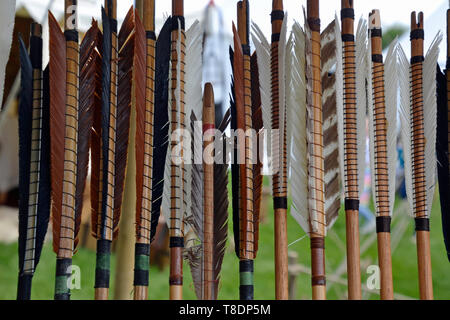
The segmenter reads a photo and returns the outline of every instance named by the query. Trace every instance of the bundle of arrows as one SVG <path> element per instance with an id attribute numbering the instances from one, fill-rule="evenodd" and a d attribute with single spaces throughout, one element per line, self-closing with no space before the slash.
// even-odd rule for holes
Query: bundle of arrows
<path id="1" fill-rule="evenodd" d="M 83 207 L 91 211 L 91 232 L 97 243 L 95 267 L 95 300 L 109 300 L 113 243 L 119 235 L 128 235 L 128 251 L 134 254 L 130 297 L 142 301 L 152 297 L 153 288 L 150 276 L 150 251 L 161 222 L 168 230 L 170 270 L 167 292 L 170 299 L 181 300 L 186 286 L 183 282 L 184 259 L 190 268 L 195 294 L 201 300 L 217 300 L 220 296 L 222 266 L 228 245 L 239 260 L 233 272 L 240 275 L 235 294 L 243 301 L 258 297 L 254 275 L 258 249 L 267 246 L 258 239 L 264 209 L 263 174 L 269 174 L 273 201 L 274 298 L 289 300 L 288 222 L 310 239 L 310 269 L 312 299 L 322 300 L 327 298 L 326 237 L 344 207 L 346 234 L 346 259 L 348 299 L 362 299 L 359 221 L 360 196 L 364 191 L 365 166 L 369 168 L 376 226 L 372 235 L 377 244 L 381 299 L 395 299 L 391 241 L 391 228 L 396 197 L 397 143 L 402 143 L 407 201 L 415 224 L 419 293 L 420 299 L 433 299 L 432 255 L 445 254 L 450 261 L 450 106 L 450 9 L 447 13 L 447 63 L 445 72 L 437 65 L 442 33 L 437 33 L 425 55 L 424 13 L 411 13 L 410 60 L 396 39 L 383 48 L 381 12 L 373 10 L 355 26 L 354 0 L 341 0 L 340 15 L 322 29 L 318 0 L 307 0 L 303 13 L 305 24 L 290 24 L 282 0 L 272 0 L 270 41 L 251 18 L 250 0 L 237 1 L 237 22 L 232 24 L 231 46 L 227 41 L 222 15 L 213 0 L 207 7 L 203 21 L 196 20 L 186 29 L 184 0 L 172 0 L 172 13 L 157 29 L 156 0 L 143 0 L 130 9 L 119 26 L 116 0 L 105 0 L 100 23 L 94 20 L 80 42 L 77 0 L 65 0 L 64 32 L 51 11 L 48 16 L 49 42 L 49 64 L 43 69 L 43 25 L 32 23 L 28 42 L 19 37 L 20 64 L 19 125 L 19 267 L 17 299 L 27 300 L 32 298 L 32 284 L 49 226 L 56 255 L 55 300 L 67 300 L 71 298 L 72 259 L 77 250 Z M 435 189 L 439 190 L 446 253 L 431 252 L 430 219 Z M 119 230 L 121 212 L 135 224 L 135 229 Z M 90 183 L 90 204 L 84 197 L 86 183 Z"/>

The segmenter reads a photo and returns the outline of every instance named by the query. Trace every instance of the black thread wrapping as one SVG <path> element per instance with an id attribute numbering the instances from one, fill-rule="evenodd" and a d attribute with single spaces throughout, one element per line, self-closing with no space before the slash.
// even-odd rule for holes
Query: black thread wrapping
<path id="1" fill-rule="evenodd" d="M 30 41 L 30 58 L 32 65 L 33 69 L 42 69 L 42 46 L 43 46 L 42 42 L 42 38 L 35 36 L 31 36 Z"/>
<path id="2" fill-rule="evenodd" d="M 75 30 L 66 30 L 64 33 L 66 41 L 72 41 L 78 43 L 79 38 L 78 36 L 78 32 Z"/>
<path id="3" fill-rule="evenodd" d="M 243 54 L 249 56 L 250 56 L 250 45 L 242 45 Z"/>
<path id="4" fill-rule="evenodd" d="M 104 240 L 102 239 L 97 241 L 97 253 L 100 254 L 110 254 L 111 252 L 111 241 L 107 240 Z"/>
<path id="5" fill-rule="evenodd" d="M 95 283 L 94 287 L 97 288 L 109 288 L 110 276 L 110 272 L 109 268 L 107 269 L 102 269 L 100 265 L 96 265 L 95 274 Z M 112 241 L 108 240 L 101 239 L 97 241 L 97 256 L 100 255 L 110 256 L 111 250 L 111 245 Z"/>
<path id="6" fill-rule="evenodd" d="M 383 58 L 382 54 L 373 54 L 372 57 L 372 62 L 381 63 L 383 63 Z"/>
<path id="7" fill-rule="evenodd" d="M 382 37 L 382 29 L 380 28 L 373 28 L 375 29 L 370 29 L 370 34 L 372 38 L 375 37 Z"/>
<path id="8" fill-rule="evenodd" d="M 390 233 L 391 231 L 391 217 L 389 216 L 380 216 L 376 218 L 376 232 L 379 233 Z"/>
<path id="9" fill-rule="evenodd" d="M 172 19 L 172 31 L 178 30 L 179 26 L 180 25 L 178 25 L 180 21 L 180 24 L 181 30 L 185 30 L 185 20 L 184 16 L 173 16 Z"/>
<path id="10" fill-rule="evenodd" d="M 100 269 L 96 269 L 95 272 L 95 284 L 94 288 L 109 288 L 110 274 L 110 270 Z"/>
<path id="11" fill-rule="evenodd" d="M 422 29 L 415 29 L 410 32 L 410 40 L 424 39 L 424 30 Z"/>
<path id="12" fill-rule="evenodd" d="M 147 270 L 141 270 L 135 269 L 134 272 L 134 286 L 148 286 L 149 284 L 149 271 Z"/>
<path id="13" fill-rule="evenodd" d="M 71 269 L 72 263 L 72 259 L 66 258 L 62 259 L 57 259 L 56 268 L 56 276 L 65 276 L 70 275 L 72 274 L 68 271 Z"/>
<path id="14" fill-rule="evenodd" d="M 354 9 L 352 8 L 343 8 L 340 13 L 341 15 L 341 20 L 346 19 L 344 18 L 349 18 L 353 20 L 354 20 L 355 16 L 354 13 Z"/>
<path id="15" fill-rule="evenodd" d="M 271 17 L 271 22 L 273 22 L 277 20 L 283 20 L 284 18 L 284 11 L 280 10 L 274 10 L 273 12 L 272 10 Z"/>
<path id="16" fill-rule="evenodd" d="M 411 58 L 410 63 L 412 64 L 424 62 L 424 56 L 420 55 L 421 56 L 415 56 Z"/>
<path id="17" fill-rule="evenodd" d="M 313 249 L 325 249 L 325 239 L 322 237 L 319 237 L 315 238 L 311 238 L 310 241 L 310 248 Z"/>
<path id="18" fill-rule="evenodd" d="M 312 286 L 325 286 L 326 284 L 326 277 L 324 276 L 313 276 L 311 279 Z"/>
<path id="19" fill-rule="evenodd" d="M 311 31 L 320 32 L 320 19 L 318 18 L 308 18 L 307 21 L 309 26 L 311 30 Z"/>
<path id="20" fill-rule="evenodd" d="M 359 210 L 359 200 L 353 199 L 345 199 L 345 210 Z"/>
<path id="21" fill-rule="evenodd" d="M 345 42 L 354 42 L 355 40 L 355 36 L 352 34 L 342 34 L 341 37 L 342 41 Z"/>
<path id="22" fill-rule="evenodd" d="M 135 255 L 144 255 L 149 256 L 150 254 L 150 246 L 151 245 L 147 244 L 136 243 L 135 246 Z"/>
<path id="23" fill-rule="evenodd" d="M 240 300 L 253 300 L 254 298 L 254 286 L 252 285 L 240 285 L 239 289 L 240 293 Z"/>
<path id="24" fill-rule="evenodd" d="M 149 39 L 157 41 L 156 40 L 156 35 L 154 31 L 146 31 L 146 38 Z"/>
<path id="25" fill-rule="evenodd" d="M 415 231 L 430 231 L 430 227 L 429 218 L 415 218 Z"/>
<path id="26" fill-rule="evenodd" d="M 274 197 L 274 209 L 287 209 L 287 197 Z"/>
<path id="27" fill-rule="evenodd" d="M 277 42 L 280 40 L 280 33 L 274 33 L 276 34 L 272 34 L 271 39 L 272 43 Z"/>
<path id="28" fill-rule="evenodd" d="M 239 263 L 239 272 L 254 272 L 254 261 L 252 260 L 241 260 Z"/>
<path id="29" fill-rule="evenodd" d="M 184 238 L 182 237 L 170 237 L 170 242 L 169 247 L 172 248 L 184 248 Z"/>

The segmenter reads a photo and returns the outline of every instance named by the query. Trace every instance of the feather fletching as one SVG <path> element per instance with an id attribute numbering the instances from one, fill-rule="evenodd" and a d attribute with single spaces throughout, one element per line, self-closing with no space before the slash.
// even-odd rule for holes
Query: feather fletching
<path id="1" fill-rule="evenodd" d="M 53 238 L 53 248 L 56 253 L 59 251 L 61 226 L 64 170 L 65 123 L 66 81 L 66 43 L 64 35 L 61 31 L 58 23 L 52 14 L 49 12 L 50 48 L 50 62 L 49 66 L 50 74 L 50 90 L 51 94 L 50 105 L 50 122 L 51 146 L 51 179 Z"/>
<path id="2" fill-rule="evenodd" d="M 169 83 L 170 37 L 170 30 L 172 19 L 168 17 L 159 35 L 156 45 L 156 58 L 155 101 L 154 143 L 153 160 L 154 166 L 152 176 L 152 205 L 151 228 L 151 239 L 153 240 L 156 233 L 156 229 L 159 219 L 165 182 L 164 179 L 164 172 L 168 147 L 169 119 L 168 105 Z"/>

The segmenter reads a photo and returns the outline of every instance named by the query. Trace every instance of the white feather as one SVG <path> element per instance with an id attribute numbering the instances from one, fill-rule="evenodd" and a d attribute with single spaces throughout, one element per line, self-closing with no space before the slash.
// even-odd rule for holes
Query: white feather
<path id="1" fill-rule="evenodd" d="M 364 181 L 365 160 L 366 142 L 366 117 L 367 103 L 371 104 L 372 94 L 372 89 L 370 85 L 366 86 L 367 75 L 371 72 L 370 67 L 367 63 L 366 59 L 367 49 L 367 23 L 362 17 L 359 21 L 356 34 L 356 95 L 357 117 L 357 130 L 358 138 L 357 136 L 358 150 L 358 186 L 359 194 L 363 193 Z"/>
<path id="2" fill-rule="evenodd" d="M 436 84 L 436 67 L 439 54 L 439 46 L 443 37 L 441 32 L 438 32 L 431 45 L 426 55 L 423 67 L 424 99 L 424 117 L 425 139 L 426 143 L 425 148 L 425 166 L 427 197 L 427 208 L 428 216 L 430 216 L 435 188 L 436 180 L 436 137 L 437 115 Z"/>
<path id="3" fill-rule="evenodd" d="M 292 30 L 294 43 L 293 44 L 291 74 L 291 85 L 287 86 L 288 92 L 288 100 L 290 115 L 292 119 L 292 127 L 294 128 L 292 136 L 291 175 L 292 203 L 290 213 L 308 235 L 310 232 L 308 198 L 308 161 L 307 154 L 308 154 L 306 130 L 306 71 L 305 42 L 306 40 L 305 33 L 299 24 L 295 23 Z"/>
<path id="4" fill-rule="evenodd" d="M 395 39 L 389 47 L 385 62 L 385 102 L 387 126 L 387 151 L 389 186 L 390 214 L 392 215 L 394 207 L 395 197 L 395 183 L 397 159 L 397 115 L 398 81 L 397 58 L 397 39 Z"/>
<path id="5" fill-rule="evenodd" d="M 409 212 L 412 213 L 413 203 L 412 177 L 411 154 L 411 128 L 410 105 L 410 99 L 411 95 L 410 86 L 410 64 L 400 44 L 398 47 L 398 70 L 400 94 L 400 106 L 399 113 L 401 124 L 401 133 L 403 149 L 404 160 L 405 184 L 407 197 L 410 208 Z"/>
<path id="6" fill-rule="evenodd" d="M 256 49 L 258 65 L 259 77 L 261 96 L 261 103 L 263 119 L 263 125 L 266 130 L 270 130 L 272 128 L 271 113 L 272 113 L 271 102 L 271 47 L 264 35 L 256 23 L 252 23 L 252 38 Z"/>
<path id="7" fill-rule="evenodd" d="M 287 23 L 287 12 L 283 19 L 278 48 L 278 56 L 279 60 L 278 62 L 279 84 L 279 113 L 280 119 L 279 146 L 279 158 L 280 170 L 282 170 L 283 160 L 283 156 L 284 152 L 282 150 L 287 147 L 284 142 L 284 137 L 287 132 L 286 109 L 287 108 L 286 101 L 286 83 L 287 79 L 286 66 L 286 51 Z M 280 189 L 283 189 L 283 185 L 287 185 L 287 181 L 283 181 L 284 175 L 280 173 Z"/>
<path id="8" fill-rule="evenodd" d="M 266 132 L 265 136 L 266 142 L 265 140 L 266 145 L 271 147 L 265 148 L 266 158 L 270 162 L 272 158 L 272 137 L 270 133 L 272 128 L 272 122 L 271 118 L 272 114 L 271 93 L 271 47 L 264 35 L 256 23 L 252 23 L 252 39 L 256 49 L 259 77 L 261 100 L 262 115 L 263 121 L 263 126 Z M 272 163 L 267 163 L 267 167 L 271 169 Z M 271 187 L 271 193 L 273 193 L 273 189 Z"/>
<path id="9" fill-rule="evenodd" d="M 196 149 L 196 154 L 202 154 L 202 136 L 194 136 L 192 131 L 191 122 L 191 112 L 193 112 L 198 122 L 202 120 L 203 99 L 202 88 L 202 60 L 203 28 L 197 19 L 186 32 L 186 45 L 185 68 L 185 121 L 184 125 L 186 132 L 184 133 L 190 137 L 183 146 L 183 151 L 185 155 L 185 162 L 182 168 L 184 174 L 183 183 L 183 211 L 184 221 L 193 214 L 191 208 L 192 204 L 192 175 L 194 155 L 192 155 L 192 144 L 190 139 L 194 139 L 194 146 Z M 184 227 L 185 234 L 187 234 L 189 227 L 186 223 Z"/>
<path id="10" fill-rule="evenodd" d="M 336 95 L 336 104 L 338 124 L 338 130 L 339 152 L 339 165 L 340 167 L 341 185 L 343 189 L 345 185 L 344 157 L 344 134 L 343 136 L 344 128 L 344 121 L 343 98 L 343 60 L 341 32 L 339 22 L 337 15 L 335 15 L 335 20 L 336 26 L 335 30 L 336 34 Z"/>
<path id="11" fill-rule="evenodd" d="M 5 70 L 9 57 L 11 47 L 12 39 L 12 35 L 14 26 L 15 10 L 15 0 L 7 0 L 1 2 L 0 7 L 1 7 L 0 14 L 0 44 L 1 42 L 0 51 L 0 104 L 3 100 L 3 96 L 5 75 Z"/>
<path id="12" fill-rule="evenodd" d="M 375 155 L 375 122 L 374 115 L 375 103 L 372 97 L 372 92 L 367 91 L 367 95 L 369 99 L 370 96 L 370 103 L 368 100 L 368 115 L 369 121 L 368 125 L 369 137 L 370 169 L 371 183 L 372 198 L 375 203 L 377 196 L 376 198 L 377 191 L 377 177 L 375 167 L 376 162 Z M 367 43 L 366 57 L 365 61 L 368 67 L 367 78 L 368 86 L 373 87 L 372 68 L 373 68 L 371 56 L 372 52 L 371 45 L 371 39 Z"/>

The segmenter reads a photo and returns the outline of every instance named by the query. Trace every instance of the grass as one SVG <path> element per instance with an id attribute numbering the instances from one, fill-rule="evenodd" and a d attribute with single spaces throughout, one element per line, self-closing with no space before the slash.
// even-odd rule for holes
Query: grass
<path id="1" fill-rule="evenodd" d="M 392 226 L 393 244 L 397 235 L 401 236 L 393 253 L 394 290 L 399 298 L 418 298 L 418 278 L 413 220 L 398 205 Z M 266 199 L 262 207 L 266 209 L 265 219 L 260 228 L 260 242 L 258 256 L 255 262 L 255 299 L 274 299 L 274 254 L 272 200 Z M 345 216 L 343 212 L 328 235 L 326 242 L 326 262 L 328 293 L 328 299 L 346 299 L 346 280 L 345 266 L 341 266 L 345 259 Z M 431 225 L 431 245 L 434 289 L 435 299 L 450 299 L 450 277 L 448 277 L 450 266 L 445 253 L 441 228 L 440 209 L 437 197 L 432 210 Z M 17 243 L 5 245 L 0 243 L 0 299 L 15 299 L 17 278 Z M 42 257 L 33 281 L 32 299 L 52 299 L 54 291 L 55 257 L 51 245 L 47 244 L 43 250 Z M 72 299 L 94 299 L 95 252 L 81 248 L 74 257 L 73 264 L 79 266 L 81 271 L 81 289 L 72 291 Z M 232 248 L 227 248 L 224 260 L 219 295 L 219 300 L 238 299 L 238 261 Z M 288 223 L 288 241 L 293 244 L 288 249 L 298 253 L 300 265 L 310 268 L 309 240 L 293 218 L 289 216 Z M 168 299 L 168 267 L 163 272 L 151 267 L 149 299 Z M 373 233 L 361 236 L 361 248 L 366 243 L 371 243 L 361 257 L 362 266 L 377 264 L 377 245 Z M 301 272 L 297 280 L 297 299 L 311 299 L 310 275 Z M 184 264 L 184 299 L 196 299 L 188 265 Z M 379 299 L 377 292 L 364 292 L 364 299 Z M 362 274 L 363 287 L 365 288 L 368 275 L 363 267 Z M 113 255 L 111 270 L 114 275 L 115 259 Z M 114 289 L 114 277 L 112 277 L 111 293 Z M 336 273 L 338 269 L 343 269 L 341 276 Z"/>

